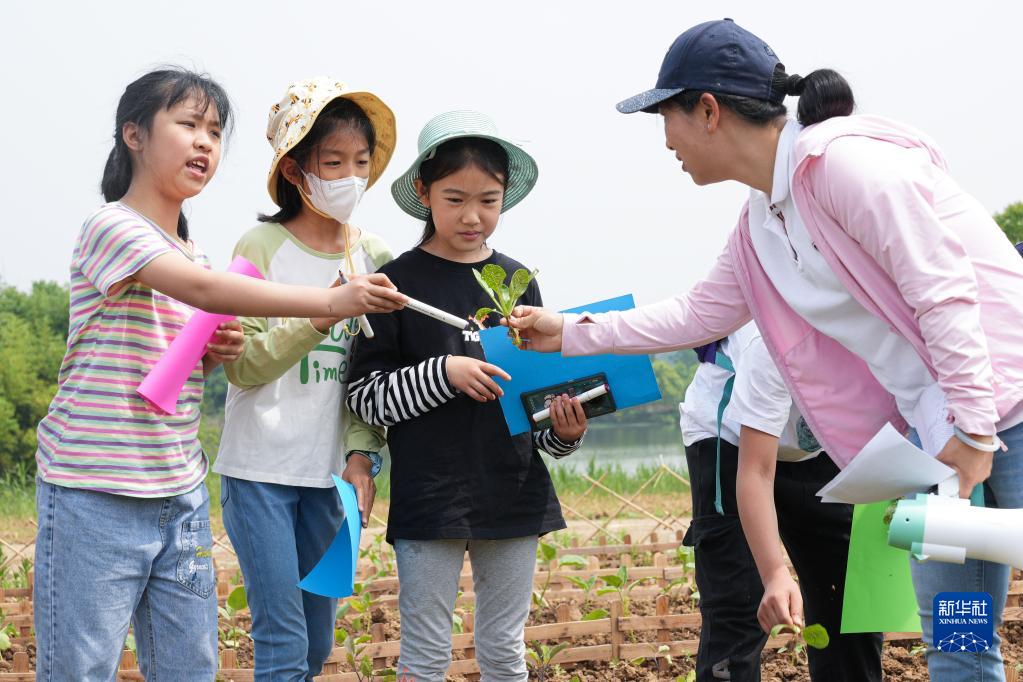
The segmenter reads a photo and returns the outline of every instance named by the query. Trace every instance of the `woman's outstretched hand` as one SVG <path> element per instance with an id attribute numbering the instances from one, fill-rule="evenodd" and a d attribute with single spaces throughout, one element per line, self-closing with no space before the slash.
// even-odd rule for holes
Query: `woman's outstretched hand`
<path id="1" fill-rule="evenodd" d="M 530 306 L 516 306 L 510 317 L 502 319 L 501 324 L 518 330 L 523 341 L 523 349 L 541 352 L 556 352 L 562 349 L 562 333 L 564 318 L 562 314 L 553 312 L 543 308 Z"/>

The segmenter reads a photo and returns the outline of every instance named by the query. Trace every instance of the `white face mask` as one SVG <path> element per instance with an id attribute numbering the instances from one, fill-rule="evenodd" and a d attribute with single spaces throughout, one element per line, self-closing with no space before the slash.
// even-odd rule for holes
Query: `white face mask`
<path id="1" fill-rule="evenodd" d="M 303 171 L 309 190 L 309 194 L 304 196 L 315 209 L 341 223 L 347 223 L 358 205 L 366 189 L 368 182 L 366 178 L 354 176 L 328 181 L 322 179 L 315 175 Z"/>

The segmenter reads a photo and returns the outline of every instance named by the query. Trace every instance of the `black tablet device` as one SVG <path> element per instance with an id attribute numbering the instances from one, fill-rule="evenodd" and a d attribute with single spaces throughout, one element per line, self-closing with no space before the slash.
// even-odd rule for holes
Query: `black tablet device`
<path id="1" fill-rule="evenodd" d="M 550 418 L 542 420 L 538 423 L 534 423 L 532 415 L 548 407 L 555 396 L 563 394 L 575 396 L 604 384 L 608 385 L 609 391 L 603 395 L 581 404 L 588 419 L 616 411 L 616 406 L 605 373 L 600 373 L 578 379 L 522 393 L 521 398 L 527 417 L 533 431 L 539 431 L 551 426 Z"/>

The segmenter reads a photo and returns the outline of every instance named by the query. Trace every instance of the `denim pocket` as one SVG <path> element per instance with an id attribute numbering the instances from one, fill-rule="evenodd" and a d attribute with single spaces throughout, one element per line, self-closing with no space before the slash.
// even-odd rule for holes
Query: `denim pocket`
<path id="1" fill-rule="evenodd" d="M 226 504 L 230 496 L 229 493 L 229 481 L 230 477 L 222 475 L 221 474 L 220 479 L 221 492 L 220 490 L 220 504 L 222 509 Z"/>
<path id="2" fill-rule="evenodd" d="M 205 599 L 213 592 L 215 585 L 212 551 L 213 543 L 209 520 L 185 521 L 181 526 L 180 551 L 177 567 L 177 581 L 183 586 Z"/>

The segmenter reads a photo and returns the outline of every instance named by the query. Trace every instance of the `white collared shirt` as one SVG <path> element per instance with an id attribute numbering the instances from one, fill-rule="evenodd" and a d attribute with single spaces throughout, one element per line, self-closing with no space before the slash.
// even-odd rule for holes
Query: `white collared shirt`
<path id="1" fill-rule="evenodd" d="M 751 427 L 779 438 L 778 459 L 782 461 L 799 461 L 817 456 L 821 449 L 795 406 L 787 389 L 763 342 L 755 323 L 750 322 L 720 342 L 719 351 L 729 358 L 735 369 L 735 379 L 731 395 L 721 422 L 721 439 L 738 446 L 740 426 Z M 685 395 L 685 402 L 680 405 L 683 442 L 688 446 L 698 441 L 717 437 L 717 413 L 726 382 L 733 373 L 712 363 L 700 363 Z"/>

